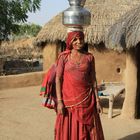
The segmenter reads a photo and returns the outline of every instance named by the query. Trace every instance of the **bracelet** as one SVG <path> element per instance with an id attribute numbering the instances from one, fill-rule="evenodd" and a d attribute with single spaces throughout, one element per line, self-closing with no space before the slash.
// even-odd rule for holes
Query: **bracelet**
<path id="1" fill-rule="evenodd" d="M 57 99 L 57 101 L 62 101 L 62 99 Z"/>
<path id="2" fill-rule="evenodd" d="M 57 100 L 58 105 L 59 103 L 63 103 L 63 102 L 62 98 L 61 100 Z"/>

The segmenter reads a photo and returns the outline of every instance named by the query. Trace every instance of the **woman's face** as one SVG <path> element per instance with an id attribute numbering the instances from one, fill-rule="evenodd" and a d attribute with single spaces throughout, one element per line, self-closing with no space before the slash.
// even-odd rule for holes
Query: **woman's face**
<path id="1" fill-rule="evenodd" d="M 75 37 L 72 42 L 72 45 L 73 49 L 80 50 L 83 48 L 84 44 L 84 39 L 81 37 Z"/>

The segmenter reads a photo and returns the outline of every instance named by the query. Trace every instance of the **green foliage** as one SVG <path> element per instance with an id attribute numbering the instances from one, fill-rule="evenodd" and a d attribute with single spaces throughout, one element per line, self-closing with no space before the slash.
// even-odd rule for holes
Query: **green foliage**
<path id="1" fill-rule="evenodd" d="M 30 12 L 36 12 L 36 10 L 40 9 L 40 4 L 41 0 L 0 0 L 0 40 L 8 39 L 8 36 L 12 33 L 14 33 L 18 31 L 19 29 L 19 25 L 17 23 L 23 22 L 27 22 L 26 21 L 28 17 L 27 13 Z"/>
<path id="2" fill-rule="evenodd" d="M 19 25 L 19 29 L 17 33 L 16 31 L 13 35 L 16 37 L 17 35 L 17 37 L 21 37 L 24 36 L 25 37 L 30 36 L 31 37 L 36 36 L 42 27 L 40 25 L 32 24 L 21 24 L 23 25 Z"/>

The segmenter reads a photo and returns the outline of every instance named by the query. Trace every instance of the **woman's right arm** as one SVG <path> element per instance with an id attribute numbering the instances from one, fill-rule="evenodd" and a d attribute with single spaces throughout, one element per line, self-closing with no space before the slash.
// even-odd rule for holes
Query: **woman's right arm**
<path id="1" fill-rule="evenodd" d="M 56 89 L 57 101 L 62 101 L 61 87 L 61 78 L 58 76 L 56 76 Z"/>
<path id="2" fill-rule="evenodd" d="M 57 102 L 57 114 L 61 114 L 64 115 L 64 108 L 65 110 L 62 98 L 61 89 L 61 80 L 57 75 L 56 80 L 56 88 Z"/>
<path id="3" fill-rule="evenodd" d="M 63 103 L 62 92 L 62 88 L 61 90 L 62 86 L 62 80 L 63 76 L 64 64 L 63 59 L 61 56 L 60 59 L 58 61 L 56 73 L 56 89 L 57 103 L 57 113 L 60 114 L 64 114 L 64 108 L 65 108 Z"/>

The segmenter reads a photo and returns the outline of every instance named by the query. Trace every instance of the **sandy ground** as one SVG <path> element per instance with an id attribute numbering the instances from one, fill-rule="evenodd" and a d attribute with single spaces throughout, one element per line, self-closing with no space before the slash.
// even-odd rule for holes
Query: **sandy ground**
<path id="1" fill-rule="evenodd" d="M 18 89 L 1 90 L 0 93 L 0 140 L 53 140 L 53 133 L 55 120 L 55 116 L 56 116 L 54 111 L 41 106 L 41 98 L 39 95 L 40 86 L 35 86 L 37 87 L 16 88 Z M 105 101 L 102 101 L 104 106 L 104 112 L 101 116 L 102 123 L 105 136 L 105 140 L 140 140 L 140 120 L 125 120 L 121 118 L 119 114 L 120 114 L 121 109 L 120 108 L 117 104 L 119 103 L 120 98 L 118 98 L 115 102 L 114 116 L 112 119 L 108 119 L 107 114 L 108 108 L 107 104 L 104 104 Z"/>

